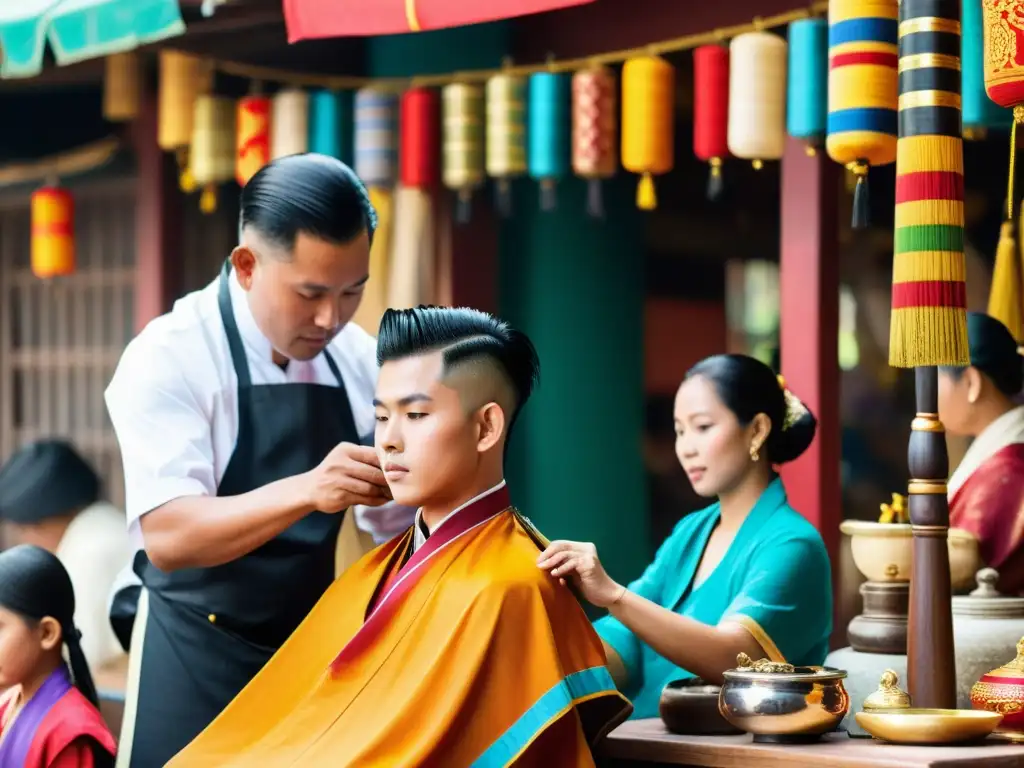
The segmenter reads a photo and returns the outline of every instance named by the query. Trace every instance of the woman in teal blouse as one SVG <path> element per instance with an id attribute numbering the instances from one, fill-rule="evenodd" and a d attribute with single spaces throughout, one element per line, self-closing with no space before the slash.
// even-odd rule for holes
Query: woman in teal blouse
<path id="1" fill-rule="evenodd" d="M 735 667 L 738 653 L 801 665 L 820 665 L 826 657 L 832 625 L 831 564 L 817 529 L 789 505 L 783 484 L 773 467 L 797 458 L 812 443 L 817 421 L 763 362 L 744 355 L 719 355 L 703 360 L 688 372 L 675 399 L 676 453 L 696 492 L 718 502 L 681 520 L 640 578 L 626 586 L 615 583 L 603 569 L 593 543 L 554 541 L 539 558 L 538 565 L 561 579 L 571 579 L 589 601 L 610 611 L 594 625 L 605 644 L 611 672 L 621 690 L 634 702 L 633 718 L 656 717 L 662 688 L 671 681 L 695 676 L 720 684 L 723 671 Z"/>

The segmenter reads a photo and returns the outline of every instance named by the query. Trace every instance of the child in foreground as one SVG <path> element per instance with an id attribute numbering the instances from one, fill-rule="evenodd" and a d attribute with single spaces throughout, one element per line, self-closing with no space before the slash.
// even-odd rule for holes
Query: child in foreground
<path id="1" fill-rule="evenodd" d="M 0 768 L 106 768 L 114 765 L 117 744 L 99 714 L 97 694 L 73 622 L 75 600 L 71 580 L 58 558 L 41 548 L 25 544 L 0 553 L 0 692 Z M 62 653 L 66 646 L 70 669 Z"/>

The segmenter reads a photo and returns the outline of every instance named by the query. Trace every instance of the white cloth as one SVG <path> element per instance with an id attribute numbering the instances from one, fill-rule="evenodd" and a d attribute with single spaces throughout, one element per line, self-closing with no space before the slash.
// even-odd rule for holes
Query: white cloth
<path id="1" fill-rule="evenodd" d="M 68 572 L 75 592 L 76 607 L 74 619 L 77 628 L 82 634 L 82 649 L 91 668 L 95 669 L 123 655 L 123 651 L 111 627 L 108 616 L 108 596 L 121 570 L 128 565 L 130 553 L 129 541 L 125 526 L 125 515 L 115 507 L 105 502 L 97 502 L 77 514 L 67 528 L 55 553 Z"/>
<path id="2" fill-rule="evenodd" d="M 461 511 L 476 502 L 506 486 L 506 481 L 503 480 L 491 488 L 479 494 L 455 509 L 447 515 L 432 529 L 424 531 L 427 527 L 422 519 L 421 509 L 417 509 L 415 515 L 414 528 L 413 551 L 414 552 L 424 545 L 429 535 L 438 528 Z"/>
<path id="3" fill-rule="evenodd" d="M 999 451 L 1012 444 L 1024 443 L 1024 406 L 1019 406 L 1002 415 L 991 423 L 974 439 L 948 482 L 948 497 L 952 498 L 962 486 L 981 465 Z"/>
<path id="4" fill-rule="evenodd" d="M 121 450 L 124 469 L 127 519 L 133 548 L 142 548 L 141 515 L 182 496 L 215 495 L 234 449 L 238 434 L 237 381 L 218 307 L 218 281 L 177 301 L 171 312 L 154 320 L 127 346 L 104 396 Z M 311 382 L 336 387 L 337 383 L 323 354 L 310 361 L 293 361 L 283 370 L 273 362 L 271 345 L 260 331 L 248 305 L 246 294 L 232 273 L 230 288 L 234 316 L 244 345 L 253 385 Z M 372 401 L 378 372 L 374 339 L 351 322 L 330 343 L 329 350 L 343 377 L 359 436 L 371 436 L 375 423 Z M 379 543 L 409 528 L 414 511 L 391 503 L 380 508 L 355 508 L 356 523 Z"/>

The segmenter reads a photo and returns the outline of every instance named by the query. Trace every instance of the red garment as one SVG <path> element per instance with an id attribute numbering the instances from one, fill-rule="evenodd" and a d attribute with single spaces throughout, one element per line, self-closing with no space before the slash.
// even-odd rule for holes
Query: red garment
<path id="1" fill-rule="evenodd" d="M 71 688 L 47 713 L 37 731 L 24 768 L 94 768 L 98 765 L 111 763 L 116 753 L 116 743 L 98 710 L 75 688 Z M 4 720 L 7 709 L 14 699 L 11 695 L 0 700 L 0 723 Z M 0 724 L 0 736 L 4 733 Z"/>
<path id="2" fill-rule="evenodd" d="M 1002 448 L 981 464 L 960 487 L 950 500 L 950 526 L 967 531 L 978 539 L 981 557 L 986 564 L 1000 572 L 999 590 L 1007 595 L 1024 593 L 1024 444 L 1016 443 Z"/>

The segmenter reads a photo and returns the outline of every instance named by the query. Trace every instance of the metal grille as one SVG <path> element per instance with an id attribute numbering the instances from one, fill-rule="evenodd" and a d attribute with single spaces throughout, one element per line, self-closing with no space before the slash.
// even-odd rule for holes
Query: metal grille
<path id="1" fill-rule="evenodd" d="M 30 222 L 27 198 L 0 204 L 0 460 L 6 459 L 16 447 L 42 437 L 68 438 L 103 477 L 106 498 L 122 509 L 124 492 L 120 454 L 102 396 L 126 343 L 132 337 L 135 234 L 135 180 L 122 179 L 75 189 L 76 212 L 77 270 L 72 276 L 45 281 L 35 278 L 30 271 Z"/>

